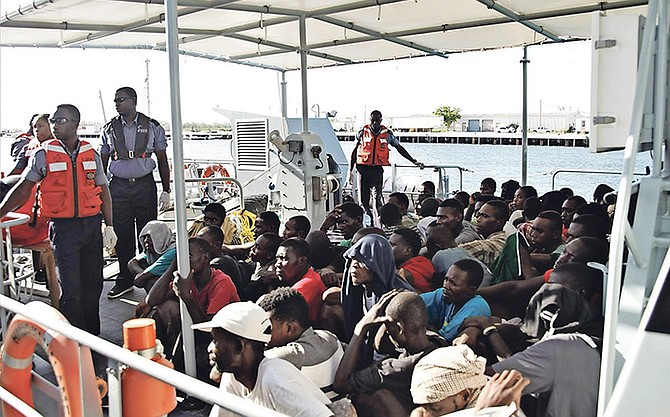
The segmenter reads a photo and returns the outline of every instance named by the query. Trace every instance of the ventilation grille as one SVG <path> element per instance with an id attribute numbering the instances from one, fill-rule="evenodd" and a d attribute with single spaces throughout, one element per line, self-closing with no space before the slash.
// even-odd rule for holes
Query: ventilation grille
<path id="1" fill-rule="evenodd" d="M 268 119 L 255 119 L 253 120 L 240 120 L 235 122 L 236 157 L 238 169 L 256 170 L 261 171 L 269 168 L 269 143 L 267 139 L 268 131 Z"/>

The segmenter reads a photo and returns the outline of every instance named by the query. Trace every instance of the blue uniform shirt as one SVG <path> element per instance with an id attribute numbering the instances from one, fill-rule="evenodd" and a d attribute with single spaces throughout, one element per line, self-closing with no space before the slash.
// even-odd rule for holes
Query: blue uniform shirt
<path id="1" fill-rule="evenodd" d="M 117 176 L 121 178 L 140 178 L 152 173 L 156 166 L 156 163 L 153 158 L 144 158 L 136 157 L 132 159 L 110 159 L 109 166 L 109 171 L 112 176 Z M 163 151 L 167 149 L 167 142 L 164 129 L 159 125 L 150 122 L 148 132 L 148 141 L 146 151 L 153 153 L 157 151 Z M 137 125 L 138 115 L 129 125 L 121 116 L 126 148 L 130 150 L 134 150 L 137 130 Z M 113 139 L 103 131 L 101 138 L 100 155 L 110 155 L 114 152 Z"/>

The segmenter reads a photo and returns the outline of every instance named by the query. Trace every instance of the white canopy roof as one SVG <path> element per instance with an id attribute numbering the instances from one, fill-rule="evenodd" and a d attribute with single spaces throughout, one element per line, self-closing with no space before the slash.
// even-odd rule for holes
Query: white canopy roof
<path id="1" fill-rule="evenodd" d="M 306 21 L 308 68 L 432 55 L 447 57 L 450 53 L 550 42 L 557 42 L 589 38 L 591 29 L 591 13 L 595 11 L 610 13 L 645 13 L 647 0 L 613 0 L 606 2 L 586 0 L 287 0 L 178 0 L 180 53 L 280 70 L 300 69 L 300 45 L 299 18 L 305 16 Z M 0 18 L 0 46 L 9 47 L 109 48 L 166 50 L 164 0 L 37 0 L 13 12 L 9 12 Z"/>

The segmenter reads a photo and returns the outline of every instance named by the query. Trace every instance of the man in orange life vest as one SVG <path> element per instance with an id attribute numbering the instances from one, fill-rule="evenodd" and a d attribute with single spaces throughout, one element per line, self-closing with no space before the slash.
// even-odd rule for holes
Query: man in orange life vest
<path id="1" fill-rule="evenodd" d="M 372 216 L 370 209 L 370 198 L 372 193 L 374 211 L 379 210 L 383 204 L 382 198 L 383 178 L 383 167 L 389 165 L 389 145 L 394 146 L 402 156 L 423 170 L 424 164 L 415 160 L 400 143 L 390 130 L 381 124 L 383 114 L 378 110 L 373 110 L 370 117 L 370 124 L 363 127 L 357 134 L 357 145 L 354 149 L 350 161 L 350 179 L 355 165 L 356 169 L 359 174 L 359 202 L 368 214 Z"/>
<path id="2" fill-rule="evenodd" d="M 170 176 L 168 159 L 166 153 L 167 143 L 164 130 L 156 120 L 136 111 L 137 99 L 136 91 L 130 87 L 121 87 L 116 92 L 114 100 L 118 115 L 105 125 L 102 132 L 100 152 L 104 170 L 109 166 L 110 182 L 109 186 L 113 202 L 114 228 L 119 237 L 116 249 L 120 271 L 115 284 L 108 294 L 108 298 L 117 298 L 133 290 L 134 275 L 128 269 L 127 264 L 136 254 L 136 243 L 139 233 L 149 221 L 157 219 L 157 205 L 162 211 L 168 208 L 170 201 Z M 156 155 L 162 187 L 161 200 L 157 200 L 157 189 L 153 174 L 157 163 L 151 158 L 152 154 Z"/>
<path id="3" fill-rule="evenodd" d="M 51 218 L 49 234 L 56 263 L 57 272 L 62 292 L 59 309 L 72 324 L 95 335 L 100 333 L 99 300 L 103 284 L 102 271 L 103 267 L 102 246 L 110 248 L 114 246 L 116 238 L 112 224 L 112 212 L 111 199 L 100 157 L 89 143 L 78 138 L 77 129 L 80 119 L 79 109 L 69 104 L 60 104 L 51 119 L 55 139 L 45 141 L 40 148 L 33 152 L 18 184 L 13 188 L 0 205 L 0 218 L 25 203 L 28 199 L 36 183 L 41 181 L 39 201 L 41 215 Z M 106 227 L 101 234 L 101 222 L 104 216 Z"/>

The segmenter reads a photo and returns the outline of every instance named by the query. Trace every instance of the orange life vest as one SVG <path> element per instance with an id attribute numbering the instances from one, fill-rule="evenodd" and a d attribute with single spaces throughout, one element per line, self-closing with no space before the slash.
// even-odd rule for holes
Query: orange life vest
<path id="1" fill-rule="evenodd" d="M 390 165 L 389 160 L 388 136 L 389 132 L 385 126 L 381 126 L 379 134 L 375 135 L 368 124 L 362 129 L 362 133 L 357 152 L 357 159 L 356 163 L 361 165 L 376 166 L 386 166 Z"/>
<path id="2" fill-rule="evenodd" d="M 91 217 L 100 213 L 102 202 L 100 197 L 101 187 L 95 184 L 96 167 L 95 154 L 92 145 L 85 141 L 80 141 L 80 148 L 74 164 L 64 147 L 56 138 L 43 143 L 46 155 L 47 173 L 40 185 L 40 214 L 45 217 L 60 218 Z"/>

